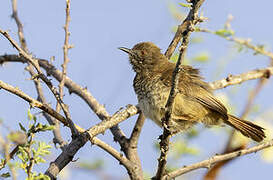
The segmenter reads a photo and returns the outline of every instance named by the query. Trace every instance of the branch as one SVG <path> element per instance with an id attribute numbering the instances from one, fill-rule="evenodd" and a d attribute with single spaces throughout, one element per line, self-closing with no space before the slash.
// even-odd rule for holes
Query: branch
<path id="1" fill-rule="evenodd" d="M 117 158 L 117 152 L 112 148 L 108 145 L 106 148 L 106 144 L 94 137 L 97 135 L 103 133 L 109 128 L 116 125 L 120 122 L 125 120 L 136 113 L 135 111 L 139 111 L 138 110 L 135 106 L 129 105 L 126 109 L 119 111 L 116 113 L 108 120 L 103 121 L 94 126 L 88 130 L 84 132 L 84 130 L 78 126 L 76 126 L 79 132 L 83 133 L 76 137 L 72 141 L 66 148 L 57 158 L 54 162 L 51 163 L 45 174 L 49 176 L 51 179 L 55 179 L 60 171 L 69 163 L 72 161 L 74 156 L 77 152 L 87 141 L 88 140 L 92 143 L 98 143 L 101 148 L 102 145 L 103 149 L 107 148 L 109 151 L 109 147 L 111 149 L 110 154 L 112 155 L 122 163 L 127 170 L 130 176 L 140 176 L 136 174 L 136 170 L 135 170 L 137 167 L 133 161 L 127 162 L 129 161 L 122 158 Z"/>
<path id="2" fill-rule="evenodd" d="M 31 107 L 36 107 L 44 111 L 52 116 L 61 122 L 66 126 L 68 126 L 67 120 L 60 114 L 58 113 L 53 109 L 47 105 L 40 102 L 34 99 L 26 94 L 18 88 L 16 88 L 0 80 L 0 88 L 2 88 L 10 92 L 11 93 L 16 95 L 20 97 L 29 103 Z"/>
<path id="3" fill-rule="evenodd" d="M 48 175 L 51 177 L 56 177 L 60 170 L 65 167 L 68 163 L 72 161 L 73 157 L 76 153 L 86 142 L 87 137 L 92 143 L 92 139 L 97 135 L 106 131 L 107 129 L 112 127 L 125 120 L 139 111 L 135 106 L 129 105 L 127 108 L 116 113 L 108 120 L 103 121 L 94 126 L 84 133 L 83 132 L 85 130 L 76 125 L 77 131 L 78 131 L 84 134 L 75 137 L 72 141 L 56 160 L 50 166 L 46 173 Z M 62 122 L 62 123 L 67 125 L 66 119 L 61 115 L 55 111 L 55 110 L 23 93 L 22 91 L 7 84 L 0 80 L 0 87 L 22 98 L 31 104 L 32 107 L 37 107 L 41 109 Z M 134 172 L 136 167 L 130 168 L 126 162 L 124 165 L 128 171 Z"/>
<path id="4" fill-rule="evenodd" d="M 108 129 L 116 125 L 134 115 L 139 111 L 137 107 L 132 105 L 128 105 L 127 104 L 126 109 L 123 109 L 115 113 L 112 117 L 97 124 L 88 129 L 87 132 L 89 134 L 90 138 L 94 137 L 99 134 L 102 133 L 103 133 Z"/>
<path id="5" fill-rule="evenodd" d="M 218 162 L 230 159 L 248 154 L 262 150 L 269 147 L 273 146 L 273 139 L 270 140 L 270 141 L 262 143 L 250 148 L 246 149 L 240 150 L 233 152 L 225 154 L 212 156 L 212 157 L 208 159 L 188 166 L 185 166 L 168 174 L 163 177 L 163 179 L 172 179 L 176 177 L 191 171 L 201 168 L 209 168 L 214 164 Z"/>
<path id="6" fill-rule="evenodd" d="M 134 168 L 134 163 L 131 163 L 134 161 L 129 160 L 122 154 L 112 147 L 106 143 L 100 140 L 99 138 L 95 137 L 93 139 L 92 137 L 91 143 L 96 145 L 103 149 L 110 154 L 117 160 L 126 168 L 128 173 L 130 173 L 130 170 Z"/>
<path id="7" fill-rule="evenodd" d="M 23 26 L 19 18 L 17 10 L 17 0 L 12 0 L 12 17 L 15 21 L 17 26 L 18 31 L 18 35 L 21 47 L 26 52 L 28 52 L 27 45 L 24 35 L 23 30 Z M 43 113 L 43 115 L 50 125 L 55 125 L 55 127 L 53 131 L 54 137 L 53 141 L 56 145 L 57 142 L 59 144 L 61 149 L 68 143 L 63 140 L 63 139 L 60 132 L 59 124 L 55 124 L 59 122 L 58 121 L 49 116 L 45 113 Z M 39 79 L 35 78 L 32 78 L 34 82 L 35 86 L 38 96 L 38 100 L 45 104 L 47 104 L 44 95 L 43 90 L 40 83 Z M 28 61 L 28 65 L 25 69 L 30 73 L 31 77 L 33 77 L 37 76 L 35 72 L 34 71 L 33 67 Z"/>
<path id="8" fill-rule="evenodd" d="M 0 133 L 0 142 L 1 148 L 3 151 L 4 159 L 5 157 L 4 161 L 1 161 L 0 166 L 0 171 L 4 168 L 7 163 L 10 170 L 11 174 L 13 180 L 16 180 L 17 178 L 17 174 L 15 168 L 13 164 L 9 163 L 11 158 L 12 158 L 11 154 L 9 154 L 10 145 L 9 141 L 4 139 Z"/>
<path id="9" fill-rule="evenodd" d="M 193 25 L 197 23 L 198 21 L 198 10 L 204 1 L 205 0 L 193 0 L 192 3 L 192 8 L 189 13 L 187 17 L 182 24 L 183 28 L 183 31 L 181 32 L 180 33 L 178 29 L 174 38 L 165 55 L 166 55 L 168 59 L 170 57 L 181 38 L 183 37 L 183 40 L 181 45 L 179 57 L 172 75 L 172 85 L 170 93 L 167 102 L 165 106 L 165 116 L 162 120 L 163 129 L 163 133 L 160 139 L 160 149 L 161 153 L 159 158 L 158 161 L 158 167 L 155 179 L 161 179 L 164 175 L 167 162 L 167 154 L 169 150 L 169 140 L 171 136 L 171 131 L 170 133 L 169 128 L 173 106 L 173 102 L 177 92 L 177 88 L 179 77 L 179 72 L 184 69 L 182 67 L 181 69 L 181 64 L 183 59 L 184 59 L 186 52 L 188 46 L 190 33 L 193 31 Z M 178 40 L 177 42 L 176 44 L 176 40 Z"/>
<path id="10" fill-rule="evenodd" d="M 66 75 L 65 80 L 65 85 L 67 89 L 68 89 L 70 93 L 74 93 L 84 100 L 97 116 L 102 120 L 108 119 L 110 116 L 106 110 L 103 105 L 98 102 L 87 89 L 82 87 L 73 81 L 68 77 Z M 52 75 L 57 81 L 61 81 L 62 77 L 62 72 L 57 69 L 51 64 L 46 60 L 40 59 L 38 59 L 39 65 L 46 70 L 46 71 L 48 75 Z M 18 62 L 25 63 L 28 61 L 23 57 L 21 57 L 17 55 L 3 55 L 5 56 L 0 56 L 0 64 L 2 64 L 6 62 Z M 120 146 L 122 144 L 123 140 L 125 137 L 124 133 L 120 130 L 118 126 L 115 126 L 110 129 L 112 133 L 114 136 L 114 140 L 119 142 Z"/>
<path id="11" fill-rule="evenodd" d="M 65 85 L 68 89 L 70 93 L 74 93 L 76 94 L 83 99 L 96 114 L 102 121 L 110 118 L 110 116 L 105 109 L 103 105 L 99 104 L 97 101 L 86 88 L 84 88 L 74 82 L 69 78 L 65 75 Z M 62 73 L 58 70 L 46 60 L 39 59 L 39 65 L 46 70 L 47 74 L 52 75 L 56 80 L 61 81 L 62 77 Z M 112 133 L 114 136 L 114 140 L 118 141 L 121 147 L 121 149 L 125 149 L 126 145 L 126 138 L 124 134 L 119 128 L 116 124 L 115 126 L 111 127 L 110 129 Z M 25 63 L 27 62 L 25 58 L 17 56 L 18 55 L 3 55 L 5 56 L 0 56 L 0 64 L 2 64 L 8 61 L 11 62 L 18 62 Z M 130 110 L 131 116 L 132 116 L 138 113 L 137 107 L 133 106 L 129 107 L 136 110 Z M 133 169 L 132 170 L 131 177 L 138 177 L 139 175 L 133 170 L 137 169 L 135 168 Z M 102 128 L 101 132 L 106 130 L 106 128 Z M 91 131 L 91 136 L 95 135 Z M 101 127 L 96 127 L 99 128 Z"/>
<path id="12" fill-rule="evenodd" d="M 18 30 L 18 35 L 21 46 L 24 51 L 28 52 L 26 40 L 25 41 L 23 30 L 23 26 L 18 16 L 17 7 L 17 0 L 12 0 L 12 13 L 11 17 L 15 20 Z"/>
<path id="13" fill-rule="evenodd" d="M 38 77 L 42 79 L 51 91 L 53 94 L 56 100 L 60 103 L 64 113 L 66 116 L 67 122 L 71 130 L 72 134 L 72 136 L 75 135 L 79 134 L 78 133 L 74 125 L 74 124 L 70 118 L 64 105 L 61 99 L 60 98 L 59 94 L 56 90 L 56 89 L 52 84 L 50 80 L 45 76 L 41 70 L 37 59 L 34 58 L 18 46 L 18 45 L 10 36 L 7 31 L 4 31 L 0 29 L 0 33 L 4 36 L 5 36 L 8 41 L 18 50 L 19 54 L 23 56 L 30 64 L 34 66 L 34 67 L 38 73 L 37 77 L 34 78 L 36 78 Z"/>
<path id="14" fill-rule="evenodd" d="M 165 53 L 165 55 L 169 60 L 172 55 L 185 32 L 189 30 L 188 29 L 189 25 L 196 25 L 197 23 L 202 21 L 202 19 L 200 18 L 198 19 L 194 19 L 194 22 L 193 19 L 194 15 L 195 17 L 196 18 L 197 16 L 198 10 L 202 4 L 203 4 L 204 0 L 190 0 L 192 4 L 192 7 L 188 15 L 184 21 L 183 21 L 181 25 L 178 26 L 177 30 L 173 39 L 167 49 Z"/>
<path id="15" fill-rule="evenodd" d="M 50 165 L 48 169 L 46 170 L 45 174 L 49 176 L 52 179 L 56 179 L 56 178 L 59 173 L 66 165 L 72 161 L 74 156 L 78 151 L 79 149 L 83 147 L 88 140 L 87 136 L 84 134 L 80 134 L 82 135 L 77 136 L 73 139 L 72 139 L 71 143 L 69 143 L 65 149 L 57 158 L 54 162 L 50 163 Z"/>
<path id="16" fill-rule="evenodd" d="M 273 59 L 273 53 L 269 51 L 266 51 L 263 46 L 256 46 L 250 43 L 252 41 L 249 39 L 246 40 L 242 39 L 232 36 L 226 36 L 220 35 L 217 33 L 208 29 L 202 28 L 197 28 L 196 31 L 199 32 L 203 32 L 217 35 L 229 41 L 234 42 L 236 43 L 244 46 L 255 51 L 255 54 L 262 54 L 269 57 L 271 59 Z"/>
<path id="17" fill-rule="evenodd" d="M 141 131 L 145 121 L 145 117 L 143 113 L 141 112 L 140 112 L 134 127 L 132 132 L 130 138 L 125 141 L 127 143 L 121 148 L 123 148 L 122 150 L 125 154 L 128 159 L 136 164 L 136 172 L 139 176 L 139 178 L 144 179 L 143 176 L 143 172 L 140 158 L 139 157 L 137 150 L 138 142 Z"/>
<path id="18" fill-rule="evenodd" d="M 273 75 L 273 67 L 269 67 L 262 69 L 258 69 L 250 71 L 237 75 L 230 75 L 226 78 L 221 80 L 215 81 L 210 83 L 211 88 L 214 89 L 219 89 L 232 85 L 239 84 L 245 81 L 261 78 L 270 78 L 271 75 Z"/>
<path id="19" fill-rule="evenodd" d="M 66 76 L 67 72 L 67 65 L 69 61 L 68 56 L 68 50 L 71 46 L 70 47 L 68 40 L 69 42 L 69 37 L 70 33 L 68 29 L 69 25 L 70 17 L 70 0 L 67 0 L 66 3 L 66 17 L 64 29 L 65 31 L 65 37 L 63 49 L 64 61 L 62 65 L 62 78 L 59 84 L 59 94 L 61 101 L 63 101 L 63 97 L 64 77 Z M 68 118 L 71 119 L 71 117 L 67 107 L 69 106 L 65 105 L 66 108 L 62 108 L 62 104 L 57 101 L 56 107 L 56 111 L 59 113 L 61 109 L 61 108 L 65 110 L 67 112 L 65 113 Z M 59 123 L 55 125 L 55 126 L 59 127 Z"/>

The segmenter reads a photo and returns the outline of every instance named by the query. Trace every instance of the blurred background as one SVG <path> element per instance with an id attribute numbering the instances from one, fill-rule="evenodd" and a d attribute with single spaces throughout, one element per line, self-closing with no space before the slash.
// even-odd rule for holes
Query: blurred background
<path id="1" fill-rule="evenodd" d="M 116 48 L 122 46 L 130 48 L 135 44 L 144 41 L 151 41 L 158 45 L 164 53 L 172 39 L 177 26 L 189 9 L 178 4 L 184 1 L 171 0 L 129 1 L 124 0 L 108 1 L 93 1 L 83 0 L 71 2 L 70 43 L 75 46 L 69 52 L 68 76 L 82 86 L 87 88 L 100 103 L 105 105 L 106 110 L 111 114 L 128 104 L 138 104 L 132 85 L 134 74 L 128 61 L 127 55 Z M 230 74 L 239 74 L 250 70 L 267 67 L 271 63 L 268 57 L 259 54 L 255 55 L 253 51 L 212 33 L 197 33 L 192 33 L 191 40 L 187 55 L 186 63 L 201 69 L 202 74 L 208 82 L 225 78 Z M 234 31 L 234 36 L 245 39 L 252 39 L 251 44 L 263 46 L 267 50 L 271 50 L 273 42 L 272 29 L 273 28 L 271 10 L 273 5 L 273 1 L 241 1 L 231 0 L 227 1 L 205 1 L 201 8 L 201 14 L 209 19 L 198 26 L 214 32 L 223 29 L 228 18 L 233 16 L 229 33 Z M 24 26 L 25 36 L 29 50 L 34 57 L 48 59 L 55 58 L 53 64 L 60 69 L 63 62 L 63 53 L 62 49 L 64 41 L 65 1 L 46 0 L 48 1 L 27 0 L 29 1 L 18 1 L 18 11 L 20 19 Z M 171 150 L 169 158 L 169 168 L 176 168 L 206 159 L 211 156 L 222 152 L 229 137 L 230 128 L 225 127 L 217 128 L 206 128 L 198 126 L 189 133 L 172 138 Z M 69 164 L 60 175 L 60 179 L 127 179 L 126 170 L 112 157 L 97 147 L 88 143 L 75 155 L 76 162 Z M 236 159 L 222 169 L 218 179 L 224 180 L 255 179 L 270 179 L 273 163 L 273 152 L 271 147 L 271 151 L 263 151 Z M 18 123 L 27 124 L 27 113 L 29 106 L 26 102 L 1 89 L 0 94 L 0 118 L 4 126 L 0 127 L 1 134 L 6 135 L 11 131 L 19 129 Z M 159 153 L 157 147 L 158 137 L 163 131 L 150 120 L 146 120 L 139 142 L 139 153 L 145 173 L 149 177 L 153 176 L 156 170 Z M 272 78 L 265 85 L 256 98 L 247 119 L 252 120 L 264 126 L 270 131 L 273 121 Z M 216 95 L 225 102 L 231 112 L 239 116 L 243 111 L 250 93 L 257 84 L 258 80 L 252 80 L 239 85 L 232 86 L 216 91 Z M 0 79 L 19 88 L 34 98 L 37 97 L 33 83 L 29 80 L 30 76 L 24 69 L 25 65 L 14 63 L 8 63 L 1 66 L 0 71 Z M 96 116 L 80 98 L 65 91 L 64 102 L 69 105 L 73 121 L 86 129 L 100 121 Z M 11 1 L 1 1 L 0 12 L 0 29 L 9 30 L 10 35 L 18 41 L 16 24 L 11 17 Z M 52 133 L 40 133 L 37 138 L 53 145 L 51 156 L 46 157 L 46 161 L 53 161 L 61 153 L 60 149 L 55 149 L 52 140 Z M 17 54 L 17 52 L 4 37 L 0 35 L 0 55 L 9 54 Z M 182 179 L 201 179 L 207 170 L 199 169 L 186 174 Z M 131 132 L 137 116 L 119 124 L 128 136 Z M 111 134 L 108 130 L 104 135 L 99 135 L 99 137 L 119 150 L 118 144 L 114 142 Z M 68 128 L 62 128 L 62 133 L 66 141 L 72 140 Z M 49 102 L 55 107 L 55 102 L 51 93 L 44 87 Z M 43 164 L 34 168 L 38 172 L 44 172 L 49 164 Z M 239 136 L 234 140 L 234 144 L 247 141 Z M 36 115 L 39 121 L 47 123 L 41 115 Z M 19 171 L 20 178 L 24 179 L 25 174 Z M 35 109 L 31 109 L 33 114 L 41 111 Z M 54 85 L 58 86 L 57 82 L 53 80 Z"/>

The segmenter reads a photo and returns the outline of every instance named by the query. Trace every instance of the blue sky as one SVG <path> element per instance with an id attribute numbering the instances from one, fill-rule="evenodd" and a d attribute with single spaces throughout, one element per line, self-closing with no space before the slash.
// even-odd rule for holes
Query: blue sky
<path id="1" fill-rule="evenodd" d="M 182 1 L 153 0 L 147 1 L 143 0 L 133 1 L 118 0 L 114 1 L 72 1 L 71 6 L 70 41 L 75 47 L 69 51 L 68 76 L 81 85 L 88 88 L 101 104 L 104 104 L 107 110 L 111 114 L 128 104 L 138 104 L 132 86 L 134 74 L 129 64 L 127 56 L 116 48 L 121 46 L 130 47 L 141 41 L 151 41 L 158 45 L 164 53 L 173 36 L 171 29 L 179 23 L 172 16 L 169 9 L 170 2 L 176 4 Z M 59 69 L 63 59 L 62 49 L 64 38 L 63 28 L 65 15 L 64 11 L 65 1 L 59 1 L 49 0 L 45 1 L 30 0 L 18 2 L 19 15 L 24 26 L 25 35 L 30 52 L 36 57 L 48 59 L 54 55 L 55 59 L 54 63 Z M 241 1 L 231 0 L 227 1 L 206 1 L 200 10 L 209 20 L 200 26 L 214 30 L 222 28 L 228 14 L 233 14 L 232 28 L 236 31 L 236 36 L 244 38 L 252 38 L 254 44 L 266 44 L 269 50 L 273 45 L 272 27 L 273 29 L 271 11 L 273 2 L 264 0 L 258 2 L 252 1 Z M 194 33 L 193 37 L 202 37 L 204 41 L 199 44 L 193 44 L 189 47 L 188 56 L 192 57 L 199 52 L 209 52 L 210 58 L 209 63 L 195 63 L 196 67 L 200 68 L 207 81 L 217 80 L 225 77 L 229 74 L 238 74 L 250 70 L 267 66 L 269 62 L 268 58 L 260 55 L 254 56 L 251 50 L 240 54 L 234 53 L 233 44 L 213 35 Z M 222 170 L 219 179 L 267 179 L 271 173 L 273 166 L 261 161 L 258 153 L 243 157 L 235 161 Z M 2 90 L 0 94 L 0 118 L 13 130 L 18 128 L 18 121 L 22 122 L 26 121 L 26 112 L 29 107 L 27 103 Z M 139 153 L 143 161 L 143 166 L 149 173 L 153 173 L 157 164 L 158 153 L 154 150 L 153 145 L 162 131 L 151 122 L 147 120 L 144 126 L 139 145 Z M 202 136 L 191 143 L 203 149 L 199 157 L 182 159 L 181 165 L 189 164 L 206 158 L 210 155 L 221 152 L 227 138 L 226 133 L 218 133 L 226 129 L 221 127 L 218 132 L 208 129 L 201 133 Z M 0 68 L 0 76 L 3 81 L 19 87 L 33 97 L 37 97 L 32 82 L 28 80 L 29 76 L 27 72 L 23 71 L 24 65 L 9 63 Z M 70 109 L 73 120 L 82 127 L 87 128 L 100 121 L 82 100 L 66 91 L 65 102 L 70 105 Z M 125 169 L 109 156 L 98 148 L 87 144 L 76 156 L 82 160 L 93 160 L 97 157 L 105 158 L 107 172 L 116 176 L 122 176 L 126 174 Z M 231 94 L 232 103 L 236 108 L 235 114 L 239 115 L 248 96 L 248 92 L 255 86 L 256 81 L 250 81 L 237 87 L 238 94 L 229 93 L 232 88 L 226 88 L 217 92 Z M 17 40 L 17 31 L 14 21 L 10 18 L 11 12 L 11 1 L 3 1 L 0 8 L 0 29 L 9 30 L 11 36 Z M 255 101 L 260 106 L 260 113 L 272 109 L 272 80 L 270 80 Z M 0 36 L 0 54 L 6 54 L 17 53 L 15 49 L 11 47 L 7 40 Z M 96 177 L 84 171 L 69 171 L 71 179 L 79 178 Z M 135 121 L 135 117 L 121 124 L 122 128 L 128 135 Z M 108 131 L 107 134 L 98 136 L 118 149 L 118 145 L 113 142 L 112 137 Z M 217 76 L 213 73 L 218 69 L 220 63 L 228 59 L 226 68 Z M 201 177 L 205 170 L 198 170 L 196 174 L 191 173 L 187 178 L 192 179 Z M 46 87 L 44 89 L 50 97 L 48 101 L 54 104 L 54 100 Z M 49 159 L 52 160 L 61 152 L 57 149 Z M 48 135 L 41 133 L 41 139 L 49 141 Z M 226 58 L 230 51 L 232 55 L 230 59 Z M 62 134 L 68 134 L 69 130 L 64 130 Z M 44 171 L 47 166 L 37 169 Z M 68 141 L 70 136 L 64 135 Z M 180 10 L 186 12 L 185 7 Z M 254 114 L 249 118 L 255 118 Z M 2 129 L 3 133 L 8 133 Z M 39 118 L 44 122 L 43 118 Z"/>

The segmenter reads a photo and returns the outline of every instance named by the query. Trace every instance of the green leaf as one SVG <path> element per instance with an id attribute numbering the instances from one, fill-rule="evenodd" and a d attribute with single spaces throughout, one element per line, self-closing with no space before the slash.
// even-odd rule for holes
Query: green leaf
<path id="1" fill-rule="evenodd" d="M 26 130 L 22 124 L 20 123 L 19 122 L 20 129 L 25 132 L 26 132 Z"/>
<path id="2" fill-rule="evenodd" d="M 40 157 L 36 157 L 34 160 L 36 164 L 43 163 L 47 162 L 42 158 Z"/>
<path id="3" fill-rule="evenodd" d="M 48 154 L 50 154 L 50 153 L 49 149 L 52 147 L 44 142 L 38 142 L 38 145 L 37 152 L 36 156 L 44 156 Z"/>
<path id="4" fill-rule="evenodd" d="M 192 4 L 180 3 L 178 4 L 182 6 L 182 7 L 191 8 L 192 6 Z"/>
<path id="5" fill-rule="evenodd" d="M 28 120 L 33 120 L 33 116 L 30 111 L 30 110 L 29 108 L 27 114 Z"/>
<path id="6" fill-rule="evenodd" d="M 34 180 L 50 180 L 49 176 L 45 175 L 46 174 L 39 173 L 38 175 L 34 176 Z"/>
<path id="7" fill-rule="evenodd" d="M 233 30 L 225 29 L 220 29 L 214 32 L 215 34 L 220 36 L 225 37 L 233 36 L 235 32 Z"/>
<path id="8" fill-rule="evenodd" d="M 0 176 L 0 177 L 5 178 L 11 177 L 10 173 L 8 172 L 6 173 L 2 173 Z"/>

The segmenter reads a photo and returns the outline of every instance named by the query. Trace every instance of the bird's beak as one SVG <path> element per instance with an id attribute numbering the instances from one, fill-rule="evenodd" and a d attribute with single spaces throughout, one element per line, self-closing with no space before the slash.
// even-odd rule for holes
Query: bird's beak
<path id="1" fill-rule="evenodd" d="M 134 54 L 133 53 L 132 49 L 127 48 L 123 47 L 121 47 L 117 48 L 129 54 L 130 55 Z"/>

